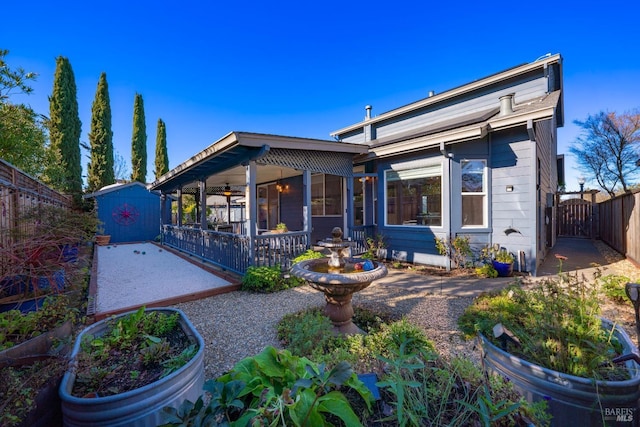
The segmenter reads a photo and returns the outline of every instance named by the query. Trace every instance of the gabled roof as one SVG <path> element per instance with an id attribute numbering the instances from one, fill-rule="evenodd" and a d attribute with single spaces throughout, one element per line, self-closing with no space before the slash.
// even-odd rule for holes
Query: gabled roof
<path id="1" fill-rule="evenodd" d="M 95 192 L 84 195 L 83 198 L 87 199 L 88 198 L 93 198 L 114 192 L 129 188 L 138 186 L 143 188 L 148 191 L 148 188 L 146 184 L 136 181 L 126 183 L 117 183 L 106 186 Z M 157 194 L 156 191 L 152 193 Z"/>
<path id="2" fill-rule="evenodd" d="M 497 83 L 524 75 L 538 69 L 547 70 L 550 64 L 561 64 L 562 59 L 560 54 L 556 54 L 543 57 L 533 62 L 520 65 L 506 70 L 474 81 L 469 83 L 397 108 L 335 131 L 330 134 L 334 137 L 362 129 L 366 125 L 374 125 L 440 103 L 474 92 L 480 91 Z M 558 106 L 558 126 L 562 126 L 563 116 L 563 107 L 562 98 L 560 95 Z M 556 88 L 550 88 L 550 91 L 561 90 L 561 86 Z M 561 84 L 562 79 L 558 77 L 558 84 Z"/>

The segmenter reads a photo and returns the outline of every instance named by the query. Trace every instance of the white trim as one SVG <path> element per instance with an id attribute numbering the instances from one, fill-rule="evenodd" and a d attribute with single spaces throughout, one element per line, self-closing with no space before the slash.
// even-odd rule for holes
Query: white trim
<path id="1" fill-rule="evenodd" d="M 485 125 L 472 127 L 468 127 L 430 135 L 423 136 L 393 143 L 377 146 L 372 146 L 370 151 L 378 157 L 381 157 L 414 151 L 431 147 L 439 147 L 441 143 L 447 143 L 462 142 L 470 140 L 480 139 L 487 135 L 487 129 Z"/>
<path id="2" fill-rule="evenodd" d="M 460 182 L 461 186 L 460 191 L 460 206 L 461 210 L 460 225 L 463 230 L 467 230 L 486 229 L 488 226 L 488 211 L 489 207 L 488 202 L 488 160 L 485 158 L 465 158 L 460 160 Z M 482 172 L 482 184 L 483 192 L 462 192 L 462 175 L 463 173 L 462 162 L 474 162 L 476 161 L 482 162 L 484 164 Z M 483 224 L 479 225 L 476 224 L 472 225 L 464 225 L 462 215 L 463 214 L 462 207 L 462 201 L 465 195 L 472 196 L 483 196 Z"/>

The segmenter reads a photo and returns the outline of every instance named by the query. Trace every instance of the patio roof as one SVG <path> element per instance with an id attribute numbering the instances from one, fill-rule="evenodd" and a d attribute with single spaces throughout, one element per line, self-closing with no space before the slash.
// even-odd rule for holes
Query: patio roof
<path id="1" fill-rule="evenodd" d="M 175 191 L 180 188 L 197 185 L 198 180 L 206 179 L 206 187 L 211 189 L 220 188 L 226 185 L 244 185 L 246 181 L 245 166 L 254 161 L 261 163 L 261 183 L 284 178 L 298 174 L 304 169 L 320 172 L 331 173 L 331 168 L 336 168 L 336 162 L 331 160 L 351 158 L 356 155 L 368 152 L 368 146 L 334 141 L 244 132 L 231 132 L 165 174 L 149 185 L 150 190 L 159 190 L 166 193 Z M 302 156 L 281 156 L 285 152 L 301 152 Z M 317 157 L 327 157 L 327 162 L 324 166 L 321 158 L 319 162 Z M 283 168 L 289 169 L 283 173 Z M 336 170 L 336 174 L 342 174 Z"/>

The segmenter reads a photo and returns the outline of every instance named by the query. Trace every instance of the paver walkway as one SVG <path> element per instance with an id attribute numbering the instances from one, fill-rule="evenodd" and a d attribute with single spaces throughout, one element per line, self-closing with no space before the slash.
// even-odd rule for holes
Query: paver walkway
<path id="1" fill-rule="evenodd" d="M 562 261 L 562 272 L 574 271 L 589 272 L 597 266 L 608 266 L 610 263 L 600 251 L 596 247 L 593 240 L 581 238 L 558 238 L 555 245 L 551 250 L 539 268 L 537 276 L 546 276 L 558 274 L 560 266 L 560 261 L 556 258 L 556 254 L 568 258 Z"/>

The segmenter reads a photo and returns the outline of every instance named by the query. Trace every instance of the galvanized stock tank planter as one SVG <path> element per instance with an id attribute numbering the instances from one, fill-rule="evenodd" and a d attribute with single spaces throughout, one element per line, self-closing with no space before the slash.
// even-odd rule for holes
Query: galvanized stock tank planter
<path id="1" fill-rule="evenodd" d="M 628 427 L 640 425 L 640 368 L 634 361 L 627 361 L 626 365 L 631 379 L 620 381 L 602 381 L 565 374 L 528 362 L 493 345 L 484 335 L 479 335 L 482 352 L 482 361 L 488 369 L 501 375 L 509 380 L 520 393 L 529 401 L 547 400 L 549 414 L 553 415 L 552 426 L 623 426 Z M 616 325 L 614 334 L 623 345 L 625 355 L 638 351 L 626 332 Z M 603 327 L 612 329 L 613 325 L 603 318 Z"/>
<path id="2" fill-rule="evenodd" d="M 186 398 L 194 402 L 201 395 L 204 382 L 204 341 L 183 312 L 177 309 L 165 308 L 146 309 L 145 312 L 159 311 L 170 315 L 176 313 L 180 314 L 178 322 L 183 332 L 188 336 L 190 341 L 198 346 L 197 352 L 186 364 L 168 375 L 142 387 L 117 394 L 100 397 L 78 397 L 71 394 L 77 377 L 78 357 L 81 351 L 81 342 L 85 336 L 101 337 L 105 334 L 114 320 L 117 320 L 132 313 L 126 313 L 111 319 L 105 319 L 88 327 L 80 333 L 76 340 L 71 356 L 69 367 L 62 380 L 59 391 L 62 402 L 63 425 L 67 427 L 78 426 L 110 426 L 154 427 L 163 423 L 162 408 L 168 406 L 178 407 Z"/>

